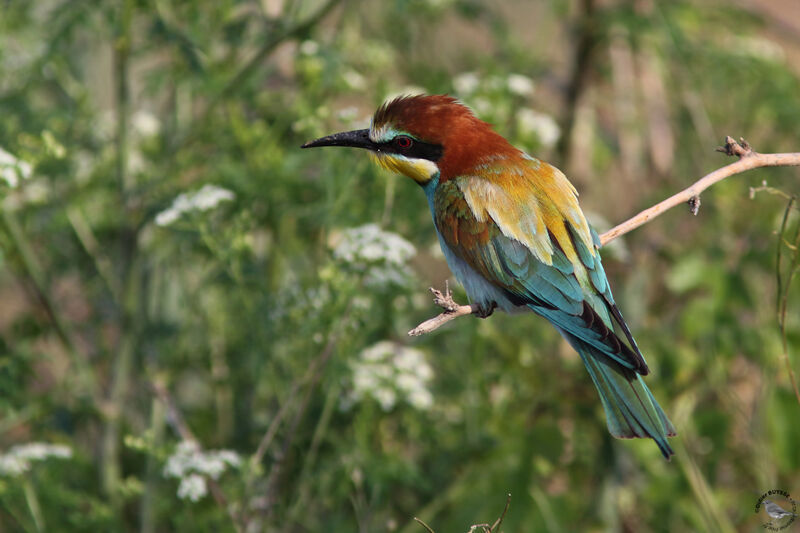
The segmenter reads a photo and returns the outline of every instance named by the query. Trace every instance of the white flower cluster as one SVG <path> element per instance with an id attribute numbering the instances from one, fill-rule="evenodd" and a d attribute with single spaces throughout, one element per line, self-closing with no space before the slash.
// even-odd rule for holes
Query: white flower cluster
<path id="1" fill-rule="evenodd" d="M 542 145 L 548 148 L 554 146 L 560 137 L 561 133 L 560 127 L 552 116 L 527 108 L 522 108 L 517 113 L 516 117 L 519 130 L 521 134 L 526 135 L 534 134 Z"/>
<path id="2" fill-rule="evenodd" d="M 421 351 L 389 341 L 382 341 L 362 351 L 358 359 L 352 366 L 353 376 L 353 389 L 342 407 L 346 407 L 367 397 L 371 397 L 378 402 L 384 411 L 390 411 L 400 401 L 405 401 L 413 407 L 420 410 L 427 410 L 433 405 L 433 397 L 427 386 L 433 377 L 433 371 Z"/>
<path id="3" fill-rule="evenodd" d="M 381 230 L 377 224 L 371 223 L 359 227 L 347 229 L 341 233 L 332 253 L 336 259 L 346 263 L 358 271 L 366 274 L 365 283 L 372 287 L 385 287 L 391 285 L 407 285 L 411 278 L 406 265 L 408 260 L 416 254 L 416 249 L 412 244 L 397 234 Z"/>
<path id="4" fill-rule="evenodd" d="M 509 74 L 506 78 L 495 76 L 491 76 L 481 79 L 476 72 L 465 72 L 454 77 L 453 82 L 453 86 L 457 94 L 462 97 L 466 97 L 479 93 L 484 94 L 500 92 L 507 92 L 517 96 L 526 97 L 533 94 L 535 87 L 534 81 L 529 77 L 516 73 Z"/>
<path id="5" fill-rule="evenodd" d="M 182 441 L 177 447 L 175 452 L 168 458 L 163 470 L 163 476 L 181 479 L 177 493 L 179 499 L 188 499 L 195 502 L 204 497 L 208 491 L 205 476 L 217 480 L 228 467 L 237 468 L 241 465 L 241 459 L 237 453 L 229 450 L 219 450 L 201 451 L 197 443 L 189 441 Z"/>
<path id="6" fill-rule="evenodd" d="M 350 90 L 359 91 L 364 90 L 367 86 L 367 80 L 363 75 L 356 71 L 352 69 L 347 69 L 342 74 L 342 78 L 343 80 Z"/>
<path id="7" fill-rule="evenodd" d="M 6 181 L 9 187 L 16 188 L 20 179 L 27 179 L 31 176 L 32 170 L 31 164 L 19 159 L 8 152 L 0 148 L 0 178 Z"/>
<path id="8" fill-rule="evenodd" d="M 158 134 L 161 129 L 161 122 L 153 113 L 141 110 L 134 113 L 131 117 L 131 125 L 135 133 L 143 137 L 149 137 Z"/>
<path id="9" fill-rule="evenodd" d="M 460 96 L 467 96 L 472 94 L 477 90 L 480 85 L 480 80 L 477 74 L 473 72 L 465 72 L 454 77 L 453 82 L 453 86 L 456 92 Z"/>
<path id="10" fill-rule="evenodd" d="M 30 470 L 32 462 L 41 461 L 50 458 L 56 458 L 67 459 L 72 457 L 72 450 L 68 446 L 62 445 L 55 445 L 35 442 L 14 446 L 7 453 L 0 455 L 0 475 L 15 477 Z"/>
<path id="11" fill-rule="evenodd" d="M 519 96 L 528 96 L 534 93 L 534 83 L 532 79 L 526 76 L 519 74 L 510 74 L 507 79 L 507 86 L 510 92 Z"/>
<path id="12" fill-rule="evenodd" d="M 780 63 L 785 60 L 785 52 L 783 47 L 778 43 L 772 40 L 755 36 L 734 36 L 724 39 L 725 49 L 735 55 L 766 61 Z"/>
<path id="13" fill-rule="evenodd" d="M 310 40 L 306 40 L 299 45 L 299 50 L 301 54 L 310 56 L 311 55 L 316 55 L 319 51 L 319 45 L 316 41 Z"/>
<path id="14" fill-rule="evenodd" d="M 198 474 L 189 474 L 189 475 L 181 479 L 177 493 L 178 498 L 183 500 L 187 499 L 193 502 L 196 502 L 203 498 L 208 492 L 206 481 L 204 477 Z"/>
<path id="15" fill-rule="evenodd" d="M 425 4 L 430 8 L 438 10 L 443 10 L 449 7 L 456 2 L 453 0 L 425 0 Z"/>
<path id="16" fill-rule="evenodd" d="M 175 199 L 170 207 L 156 215 L 155 219 L 155 223 L 160 226 L 166 226 L 173 223 L 177 220 L 184 214 L 191 211 L 205 211 L 216 207 L 220 202 L 233 200 L 236 197 L 232 191 L 217 186 L 206 184 L 200 190 L 193 193 L 182 193 Z"/>

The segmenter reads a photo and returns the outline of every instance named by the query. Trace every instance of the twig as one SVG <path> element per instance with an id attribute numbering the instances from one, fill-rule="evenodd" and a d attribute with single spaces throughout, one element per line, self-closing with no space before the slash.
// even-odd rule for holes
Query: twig
<path id="1" fill-rule="evenodd" d="M 193 433 L 186 423 L 181 413 L 175 404 L 165 385 L 161 381 L 156 378 L 151 383 L 151 387 L 161 401 L 167 409 L 168 420 L 182 440 L 194 443 L 199 444 Z"/>
<path id="2" fill-rule="evenodd" d="M 635 229 L 679 204 L 691 202 L 690 207 L 696 215 L 694 209 L 699 207 L 699 195 L 710 186 L 728 177 L 756 168 L 771 166 L 800 166 L 800 152 L 790 153 L 763 154 L 753 151 L 747 142 L 742 139 L 737 143 L 730 135 L 726 139 L 726 145 L 717 149 L 731 156 L 739 156 L 739 161 L 716 170 L 708 174 L 686 189 L 642 212 L 601 235 L 600 240 L 603 245 Z"/>
<path id="3" fill-rule="evenodd" d="M 479 528 L 481 529 L 483 533 L 496 533 L 501 525 L 503 520 L 506 515 L 510 505 L 511 495 L 510 492 L 507 496 L 506 504 L 503 511 L 496 521 L 491 525 L 485 523 L 472 525 L 467 533 L 472 533 Z"/>
<path id="4" fill-rule="evenodd" d="M 470 528 L 467 533 L 473 533 L 479 529 L 484 533 L 496 533 L 503 521 L 508 511 L 510 505 L 511 495 L 512 494 L 508 493 L 506 502 L 502 513 L 495 521 L 492 525 L 485 523 L 473 524 Z M 431 527 L 421 519 L 417 517 L 413 517 L 414 520 L 428 531 L 428 533 L 435 533 Z"/>
<path id="5" fill-rule="evenodd" d="M 643 211 L 637 215 L 606 232 L 600 236 L 601 245 L 605 245 L 609 242 L 635 229 L 679 204 L 688 203 L 692 213 L 696 215 L 700 205 L 700 194 L 714 184 L 728 177 L 756 168 L 774 166 L 800 166 L 800 152 L 764 154 L 753 151 L 749 144 L 743 139 L 738 142 L 728 135 L 725 146 L 716 149 L 721 152 L 738 157 L 738 161 L 709 173 L 686 189 Z M 432 332 L 453 319 L 470 314 L 479 314 L 479 308 L 476 304 L 460 305 L 453 300 L 448 287 L 443 294 L 435 289 L 431 288 L 434 298 L 434 303 L 444 309 L 443 313 L 422 323 L 407 333 L 411 336 L 419 336 Z"/>
<path id="6" fill-rule="evenodd" d="M 417 517 L 413 517 L 413 519 L 423 527 L 430 533 L 435 533 L 433 529 L 427 524 L 424 521 Z"/>
<path id="7" fill-rule="evenodd" d="M 499 528 L 503 521 L 508 511 L 510 505 L 511 497 L 511 493 L 508 493 L 506 503 L 504 509 L 502 513 L 491 527 L 489 532 L 492 533 L 499 530 Z"/>
<path id="8" fill-rule="evenodd" d="M 453 300 L 452 295 L 446 280 L 444 293 L 432 287 L 428 288 L 434 296 L 434 304 L 444 309 L 444 312 L 434 318 L 427 320 L 408 332 L 408 336 L 420 336 L 433 331 L 448 322 L 461 316 L 479 313 L 479 308 L 476 304 L 466 305 L 460 305 Z"/>

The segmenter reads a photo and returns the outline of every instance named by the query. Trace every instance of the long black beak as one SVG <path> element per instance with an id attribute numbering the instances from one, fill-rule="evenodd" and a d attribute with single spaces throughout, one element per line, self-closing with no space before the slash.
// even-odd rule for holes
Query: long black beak
<path id="1" fill-rule="evenodd" d="M 306 148 L 326 146 L 341 146 L 362 148 L 374 151 L 378 149 L 378 145 L 369 139 L 369 129 L 351 131 L 338 133 L 323 137 L 303 144 L 300 148 Z"/>

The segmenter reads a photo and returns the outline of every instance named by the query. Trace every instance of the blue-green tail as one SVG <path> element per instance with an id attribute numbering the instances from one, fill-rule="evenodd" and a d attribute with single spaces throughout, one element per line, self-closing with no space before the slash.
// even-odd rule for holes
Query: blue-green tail
<path id="1" fill-rule="evenodd" d="M 561 331 L 564 336 L 581 356 L 599 393 L 605 412 L 609 431 L 616 438 L 652 438 L 657 444 L 665 458 L 669 459 L 674 453 L 667 441 L 667 437 L 676 436 L 675 429 L 638 373 L 626 368 L 575 336 Z"/>

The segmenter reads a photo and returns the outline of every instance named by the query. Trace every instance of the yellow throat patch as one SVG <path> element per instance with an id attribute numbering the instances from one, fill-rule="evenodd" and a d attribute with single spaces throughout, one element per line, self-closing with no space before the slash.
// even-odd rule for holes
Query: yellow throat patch
<path id="1" fill-rule="evenodd" d="M 413 179 L 420 184 L 424 184 L 431 180 L 439 171 L 438 166 L 433 162 L 426 159 L 412 159 L 390 154 L 380 154 L 370 153 L 371 158 L 379 165 L 384 168 L 393 172 L 405 175 Z"/>

